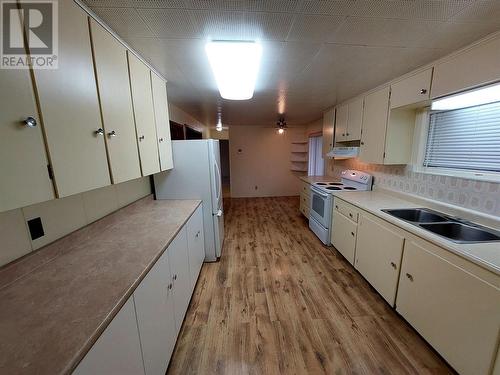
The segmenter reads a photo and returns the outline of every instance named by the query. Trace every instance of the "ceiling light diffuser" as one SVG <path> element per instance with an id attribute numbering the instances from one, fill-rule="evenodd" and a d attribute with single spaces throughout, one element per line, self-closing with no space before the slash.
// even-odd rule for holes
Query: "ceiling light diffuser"
<path id="1" fill-rule="evenodd" d="M 246 100 L 252 98 L 254 90 L 262 53 L 262 48 L 260 44 L 255 42 L 223 41 L 213 41 L 207 43 L 205 48 L 221 97 L 225 99 L 234 100 Z"/>
<path id="2" fill-rule="evenodd" d="M 433 101 L 431 107 L 432 110 L 450 110 L 475 106 L 500 101 L 500 84 L 496 84 L 478 89 L 438 99 Z"/>

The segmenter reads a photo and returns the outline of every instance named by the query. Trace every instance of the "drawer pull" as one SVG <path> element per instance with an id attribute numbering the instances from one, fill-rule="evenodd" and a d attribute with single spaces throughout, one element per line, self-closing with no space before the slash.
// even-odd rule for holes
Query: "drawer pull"
<path id="1" fill-rule="evenodd" d="M 349 215 L 352 219 L 353 217 L 352 213 L 349 213 Z"/>
<path id="2" fill-rule="evenodd" d="M 335 207 L 338 211 L 338 205 L 335 205 Z"/>
<path id="3" fill-rule="evenodd" d="M 411 281 L 413 281 L 413 276 L 411 274 L 407 273 L 406 272 L 406 277 Z"/>
<path id="4" fill-rule="evenodd" d="M 420 94 L 426 94 L 427 93 L 427 89 L 421 89 L 420 92 Z"/>
<path id="5" fill-rule="evenodd" d="M 395 263 L 393 262 L 390 263 L 393 268 L 396 269 L 397 268 Z"/>

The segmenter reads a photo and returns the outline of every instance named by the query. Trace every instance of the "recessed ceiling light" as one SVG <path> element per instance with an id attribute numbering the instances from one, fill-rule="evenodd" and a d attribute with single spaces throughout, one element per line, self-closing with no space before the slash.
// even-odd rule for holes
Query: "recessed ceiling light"
<path id="1" fill-rule="evenodd" d="M 261 45 L 256 42 L 224 41 L 214 41 L 206 43 L 205 48 L 221 97 L 225 99 L 236 100 L 246 100 L 252 98 L 259 68 L 262 51 Z"/>
<path id="2" fill-rule="evenodd" d="M 432 101 L 431 110 L 450 110 L 469 107 L 479 105 L 500 101 L 500 83 L 475 90 L 457 94 Z"/>

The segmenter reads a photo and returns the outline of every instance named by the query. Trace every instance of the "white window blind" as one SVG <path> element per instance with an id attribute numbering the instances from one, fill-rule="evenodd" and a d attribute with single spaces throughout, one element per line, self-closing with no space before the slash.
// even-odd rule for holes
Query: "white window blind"
<path id="1" fill-rule="evenodd" d="M 446 168 L 488 171 L 500 172 L 500 102 L 447 111 L 431 113 L 428 136 L 424 161 L 424 166 Z"/>

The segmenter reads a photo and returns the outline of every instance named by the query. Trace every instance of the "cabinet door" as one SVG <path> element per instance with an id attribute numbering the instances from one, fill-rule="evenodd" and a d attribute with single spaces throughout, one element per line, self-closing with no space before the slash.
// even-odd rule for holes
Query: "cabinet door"
<path id="1" fill-rule="evenodd" d="M 460 53 L 434 66 L 434 71 L 431 97 L 434 98 L 461 91 L 500 80 L 500 46 L 500 37 L 496 36 L 488 41 Z"/>
<path id="2" fill-rule="evenodd" d="M 145 176 L 159 172 L 160 168 L 157 137 L 155 124 L 152 94 L 150 72 L 149 68 L 144 64 L 133 54 L 127 51 L 132 97 L 139 152 L 142 171 L 142 175 Z"/>
<path id="3" fill-rule="evenodd" d="M 176 330 L 175 325 L 172 286 L 167 250 L 160 258 L 142 281 L 135 291 L 134 298 L 137 315 L 137 319 L 141 341 L 145 370 L 147 375 L 154 375 L 165 374 L 172 353 L 175 345 L 176 337 Z"/>
<path id="4" fill-rule="evenodd" d="M 133 375 L 144 374 L 144 370 L 141 353 L 141 347 L 134 306 L 133 297 L 129 299 L 114 318 L 87 354 L 78 365 L 73 374 L 76 375 L 102 375 L 106 374 L 113 375 Z"/>
<path id="5" fill-rule="evenodd" d="M 345 105 L 338 106 L 336 113 L 335 142 L 347 141 L 347 138 L 348 114 L 349 110 L 348 109 L 348 104 L 343 104 Z"/>
<path id="6" fill-rule="evenodd" d="M 391 85 L 391 108 L 395 108 L 421 102 L 429 99 L 432 75 L 433 68 L 430 68 L 426 70 Z"/>
<path id="7" fill-rule="evenodd" d="M 183 227 L 167 249 L 168 254 L 173 285 L 174 306 L 175 308 L 174 314 L 176 325 L 177 335 L 181 327 L 186 311 L 190 301 L 191 295 L 188 249 L 187 242 L 187 234 L 186 227 Z"/>
<path id="8" fill-rule="evenodd" d="M 323 139 L 322 152 L 323 158 L 325 158 L 326 154 L 332 149 L 334 141 L 334 134 L 335 114 L 335 110 L 333 108 L 323 113 L 323 120 L 322 141 Z"/>
<path id="9" fill-rule="evenodd" d="M 94 21 L 90 20 L 94 58 L 101 109 L 112 179 L 114 184 L 141 177 L 141 173 L 137 145 L 127 62 L 126 49 L 109 33 Z"/>
<path id="10" fill-rule="evenodd" d="M 393 226 L 373 217 L 361 214 L 360 220 L 358 226 L 355 267 L 365 278 L 382 296 L 392 307 L 395 301 L 404 241 L 404 236 Z"/>
<path id="11" fill-rule="evenodd" d="M 0 212 L 49 200 L 54 198 L 53 187 L 49 177 L 47 166 L 48 164 L 43 137 L 29 71 L 22 69 L 10 70 L 0 69 L 0 100 L 2 104 L 0 112 L 0 172 L 2 179 L 0 186 Z M 35 127 L 27 126 L 25 120 L 31 116 L 37 123 Z"/>
<path id="12" fill-rule="evenodd" d="M 364 102 L 362 134 L 360 146 L 360 160 L 367 163 L 382 164 L 384 160 L 385 144 L 386 128 L 388 119 L 389 99 L 389 87 L 387 86 L 366 96 Z"/>
<path id="13" fill-rule="evenodd" d="M 160 165 L 162 171 L 168 170 L 173 168 L 172 148 L 170 130 L 170 125 L 168 109 L 168 103 L 166 85 L 165 81 L 158 77 L 155 73 L 151 72 L 151 82 L 153 97 L 154 110 L 158 144 L 159 151 Z"/>
<path id="14" fill-rule="evenodd" d="M 496 354 L 496 345 L 500 320 L 500 292 L 498 288 L 480 279 L 437 255 L 433 250 L 435 246 L 423 241 L 406 241 L 396 304 L 397 311 L 444 357 L 460 374 L 481 375 L 487 374 Z"/>
<path id="15" fill-rule="evenodd" d="M 111 184 L 103 132 L 97 132 L 102 126 L 93 64 L 87 15 L 72 1 L 59 1 L 59 14 L 64 15 L 59 18 L 59 44 L 58 69 L 51 70 L 34 69 L 34 73 L 48 149 L 53 168 L 58 196 L 63 197 L 105 186 Z"/>
<path id="16" fill-rule="evenodd" d="M 334 247 L 352 264 L 354 263 L 356 240 L 357 224 L 338 212 L 334 210 L 332 219 L 331 242 Z"/>
<path id="17" fill-rule="evenodd" d="M 361 140 L 361 134 L 363 114 L 363 107 L 364 99 L 360 98 L 348 104 L 348 116 L 346 136 L 346 141 Z"/>
<path id="18" fill-rule="evenodd" d="M 205 258 L 204 236 L 202 206 L 200 205 L 192 215 L 187 224 L 188 251 L 189 257 L 190 279 L 191 293 L 195 286 L 202 266 Z"/>

